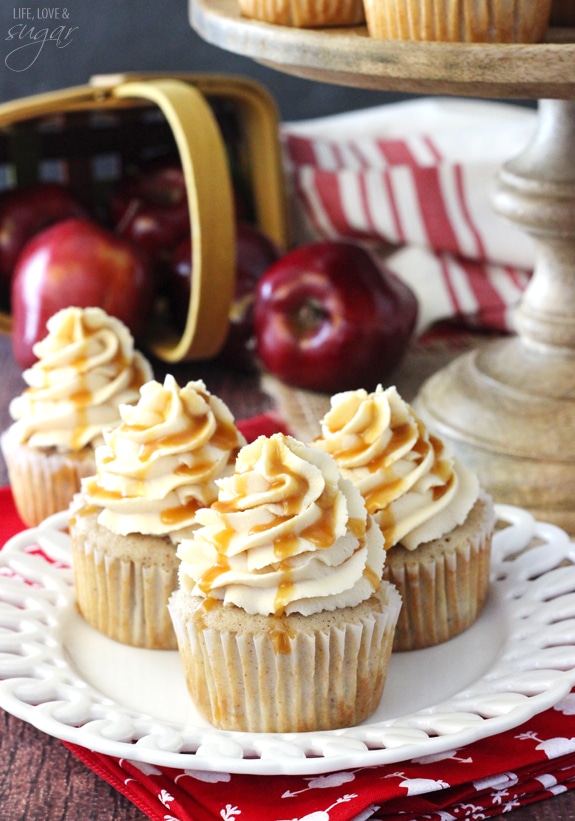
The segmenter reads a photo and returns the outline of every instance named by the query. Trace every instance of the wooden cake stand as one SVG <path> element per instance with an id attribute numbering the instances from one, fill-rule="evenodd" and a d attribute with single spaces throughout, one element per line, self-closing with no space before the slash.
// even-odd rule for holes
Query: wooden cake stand
<path id="1" fill-rule="evenodd" d="M 370 39 L 365 28 L 306 30 L 286 28 L 248 20 L 238 14 L 236 0 L 191 0 L 190 19 L 193 27 L 207 41 L 287 73 L 314 80 L 362 88 L 423 94 L 442 94 L 492 98 L 539 100 L 538 126 L 532 140 L 523 153 L 500 169 L 492 201 L 496 211 L 528 232 L 536 242 L 535 270 L 515 315 L 517 334 L 465 354 L 425 381 L 415 401 L 419 413 L 476 471 L 497 502 L 519 505 L 575 534 L 575 29 L 551 29 L 546 43 L 531 45 L 454 44 L 381 41 Z"/>

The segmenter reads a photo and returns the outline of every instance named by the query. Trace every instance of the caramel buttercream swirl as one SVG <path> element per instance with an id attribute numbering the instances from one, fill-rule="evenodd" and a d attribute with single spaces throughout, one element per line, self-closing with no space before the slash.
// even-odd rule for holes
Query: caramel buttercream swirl
<path id="1" fill-rule="evenodd" d="M 331 406 L 321 422 L 321 435 L 313 442 L 313 446 L 332 455 L 344 475 L 357 486 L 365 500 L 367 508 L 382 530 L 387 550 L 399 542 L 411 551 L 423 543 L 442 536 L 463 522 L 478 496 L 478 480 L 448 449 L 438 437 L 430 433 L 410 405 L 401 398 L 395 387 L 384 389 L 380 386 L 372 393 L 363 390 L 349 391 L 334 395 L 331 399 Z"/>
<path id="2" fill-rule="evenodd" d="M 96 449 L 96 474 L 82 482 L 82 502 L 84 506 L 99 508 L 98 522 L 117 534 L 137 533 L 161 535 L 167 534 L 175 541 L 195 525 L 195 516 L 198 509 L 215 501 L 218 490 L 215 480 L 232 471 L 235 457 L 246 441 L 236 426 L 231 412 L 222 400 L 208 391 L 203 381 L 191 381 L 181 388 L 172 375 L 167 375 L 162 385 L 153 379 L 141 387 L 139 401 L 133 406 L 125 405 L 120 407 L 121 423 L 103 432 L 105 444 Z"/>
<path id="3" fill-rule="evenodd" d="M 55 313 L 47 323 L 47 336 L 33 346 L 37 361 L 22 374 L 28 386 L 21 395 L 13 399 L 10 405 L 10 414 L 15 421 L 13 427 L 17 440 L 36 448 L 54 448 L 67 451 L 77 451 L 87 446 L 101 443 L 103 429 L 119 421 L 119 405 L 137 401 L 141 385 L 152 378 L 151 366 L 142 354 L 134 349 L 134 341 L 126 326 L 100 309 L 70 307 Z"/>
<path id="4" fill-rule="evenodd" d="M 198 511 L 197 520 L 201 525 L 191 539 L 183 539 L 178 548 L 181 586 L 195 595 L 223 600 L 224 604 L 233 604 L 252 614 L 308 614 L 355 605 L 371 596 L 380 585 L 385 555 L 382 535 L 367 511 L 359 491 L 343 477 L 331 457 L 279 432 L 270 437 L 262 436 L 239 451 L 234 474 L 218 481 L 218 499 L 208 508 Z"/>

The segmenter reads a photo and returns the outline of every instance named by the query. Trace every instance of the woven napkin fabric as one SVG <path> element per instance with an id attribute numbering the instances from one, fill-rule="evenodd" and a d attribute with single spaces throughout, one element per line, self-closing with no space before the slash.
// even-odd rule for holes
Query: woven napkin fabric
<path id="1" fill-rule="evenodd" d="M 534 263 L 534 246 L 531 238 L 496 214 L 490 202 L 496 177 L 503 164 L 522 153 L 536 129 L 537 115 L 532 109 L 508 104 L 453 99 L 425 98 L 283 126 L 282 137 L 292 221 L 297 243 L 324 238 L 347 238 L 370 243 L 384 258 L 390 269 L 410 284 L 418 296 L 421 309 L 419 324 L 420 332 L 439 320 L 454 319 L 464 325 L 508 332 L 513 327 L 512 314 L 529 279 Z"/>

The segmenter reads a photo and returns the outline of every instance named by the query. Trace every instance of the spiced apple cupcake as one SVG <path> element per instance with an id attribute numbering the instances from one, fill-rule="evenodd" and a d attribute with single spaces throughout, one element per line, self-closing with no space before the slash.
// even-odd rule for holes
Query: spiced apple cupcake
<path id="1" fill-rule="evenodd" d="M 22 373 L 27 386 L 21 395 L 12 400 L 9 410 L 14 422 L 2 435 L 1 442 L 16 507 L 25 525 L 34 526 L 49 515 L 67 509 L 83 478 L 95 472 L 95 448 L 103 442 L 102 431 L 120 420 L 119 406 L 138 401 L 140 387 L 152 377 L 152 369 L 146 358 L 135 348 L 132 336 L 125 325 L 99 308 L 68 307 L 54 314 L 47 323 L 47 336 L 34 346 L 37 361 Z"/>
<path id="2" fill-rule="evenodd" d="M 240 11 L 243 16 L 273 24 L 297 28 L 335 27 L 342 26 L 353 26 L 365 23 L 365 16 L 363 0 L 238 0 Z"/>
<path id="3" fill-rule="evenodd" d="M 394 386 L 385 390 L 380 386 L 373 392 L 359 390 L 340 393 L 331 398 L 331 406 L 321 422 L 321 434 L 312 445 L 332 455 L 343 473 L 360 491 L 385 540 L 386 554 L 384 577 L 397 586 L 403 601 L 395 636 L 394 651 L 418 649 L 447 641 L 469 627 L 477 618 L 485 602 L 489 586 L 491 543 L 495 518 L 492 500 L 480 487 L 477 477 L 454 455 L 438 437 L 430 433 L 409 404 L 403 401 Z"/>
<path id="4" fill-rule="evenodd" d="M 283 434 L 259 438 L 239 451 L 234 474 L 219 481 L 218 499 L 208 508 L 197 512 L 200 527 L 177 547 L 181 563 L 178 588 L 169 604 L 176 632 L 188 689 L 198 711 L 217 728 L 251 732 L 303 732 L 357 725 L 375 711 L 383 693 L 400 601 L 394 586 L 382 579 L 385 556 L 382 533 L 367 512 L 362 496 L 352 483 L 342 477 L 332 457 Z"/>
<path id="5" fill-rule="evenodd" d="M 462 0 L 410 0 L 400 3 L 395 0 L 364 0 L 364 4 L 368 31 L 371 36 L 379 39 L 476 43 L 536 43 L 544 40 L 549 26 L 551 0 L 515 0 L 509 3 L 498 0 L 485 0 L 481 2 Z"/>
<path id="6" fill-rule="evenodd" d="M 216 480 L 232 471 L 236 455 L 245 440 L 236 427 L 231 412 L 222 400 L 209 392 L 202 380 L 188 382 L 183 388 L 168 374 L 162 384 L 153 380 L 142 386 L 139 400 L 134 406 L 121 406 L 121 423 L 103 432 L 105 443 L 96 450 L 96 475 L 84 479 L 70 509 L 70 530 L 76 598 L 79 611 L 91 625 L 109 637 L 123 643 L 150 649 L 176 649 L 176 642 L 167 607 L 168 598 L 177 585 L 176 544 L 194 530 L 197 510 L 215 501 L 218 491 Z"/>

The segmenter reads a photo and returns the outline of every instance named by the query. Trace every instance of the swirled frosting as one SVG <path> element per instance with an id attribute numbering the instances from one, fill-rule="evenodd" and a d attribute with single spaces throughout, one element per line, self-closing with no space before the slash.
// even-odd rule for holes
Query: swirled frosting
<path id="1" fill-rule="evenodd" d="M 477 478 L 453 455 L 439 438 L 428 431 L 411 406 L 400 397 L 394 386 L 385 390 L 379 385 L 372 394 L 362 390 L 343 392 L 332 397 L 330 409 L 321 422 L 321 435 L 313 442 L 313 446 L 332 455 L 343 474 L 357 486 L 365 500 L 368 511 L 373 515 L 384 536 L 386 550 L 400 542 L 406 549 L 413 550 L 423 543 L 441 537 L 463 522 L 478 496 L 479 487 Z"/>
<path id="2" fill-rule="evenodd" d="M 260 437 L 239 452 L 234 475 L 218 480 L 219 498 L 208 508 L 198 511 L 197 520 L 201 525 L 191 539 L 183 539 L 178 548 L 181 587 L 198 596 L 223 600 L 224 604 L 233 604 L 252 614 L 309 614 L 354 605 L 368 598 L 379 588 L 385 555 L 381 533 L 367 512 L 360 493 L 348 480 L 344 479 L 330 456 L 283 434 L 275 434 L 270 437 Z"/>
<path id="3" fill-rule="evenodd" d="M 211 394 L 201 380 L 189 382 L 181 388 L 172 375 L 167 375 L 163 384 L 152 380 L 141 387 L 138 404 L 120 407 L 121 423 L 104 432 L 105 444 L 96 449 L 96 474 L 82 482 L 82 501 L 85 506 L 100 508 L 98 522 L 117 534 L 137 533 L 162 535 L 167 534 L 175 541 L 194 526 L 197 510 L 213 502 L 217 495 L 216 479 L 233 470 L 233 462 L 245 439 L 236 427 L 231 412 L 222 400 Z"/>
<path id="4" fill-rule="evenodd" d="M 101 443 L 103 429 L 119 421 L 119 405 L 137 401 L 141 385 L 152 378 L 151 366 L 141 353 L 135 350 L 132 336 L 125 325 L 99 308 L 70 307 L 59 311 L 50 318 L 47 324 L 48 334 L 33 347 L 38 360 L 22 374 L 28 386 L 21 395 L 13 399 L 10 405 L 14 434 L 18 441 L 35 448 L 54 448 L 65 451 L 78 451 L 87 446 Z"/>

